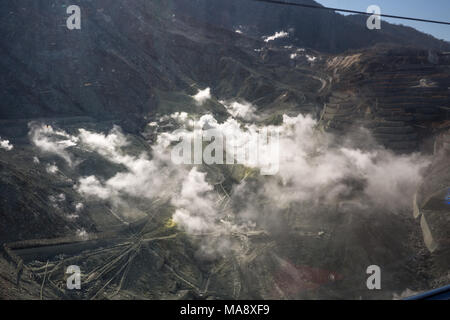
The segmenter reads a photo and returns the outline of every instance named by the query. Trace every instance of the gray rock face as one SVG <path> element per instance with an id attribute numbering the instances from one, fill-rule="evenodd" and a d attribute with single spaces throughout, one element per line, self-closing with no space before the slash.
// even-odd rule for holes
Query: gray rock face
<path id="1" fill-rule="evenodd" d="M 325 67 L 334 77 L 330 95 L 323 112 L 322 124 L 326 127 L 343 133 L 354 124 L 361 124 L 371 129 L 377 141 L 388 148 L 401 153 L 413 152 L 424 148 L 423 144 L 435 134 L 431 125 L 444 123 L 450 119 L 446 106 L 450 100 L 450 92 L 448 88 L 450 84 L 450 66 L 444 59 L 435 64 L 428 61 L 428 50 L 406 49 L 387 47 L 382 47 L 364 51 L 359 54 L 345 55 L 329 58 Z M 425 83 L 433 83 L 432 86 L 420 86 L 420 82 L 425 76 L 429 80 Z M 431 147 L 426 147 L 427 151 L 431 151 Z"/>
<path id="2" fill-rule="evenodd" d="M 241 97 L 251 100 L 259 100 L 260 105 L 269 104 L 288 91 L 292 97 L 300 97 L 320 84 L 317 80 L 312 82 L 299 71 L 291 79 L 283 79 L 286 68 L 277 68 L 277 82 L 269 77 L 276 77 L 271 70 L 266 68 L 254 50 L 264 45 L 262 40 L 239 36 L 234 32 L 211 26 L 206 27 L 192 19 L 175 17 L 169 2 L 135 0 L 125 2 L 100 0 L 82 2 L 82 30 L 68 30 L 65 25 L 67 17 L 66 10 L 71 1 L 47 1 L 38 3 L 29 1 L 4 2 L 0 4 L 2 36 L 0 50 L 2 72 L 0 78 L 0 118 L 9 120 L 63 118 L 68 119 L 81 116 L 89 116 L 98 121 L 123 119 L 121 126 L 135 128 L 146 124 L 144 118 L 159 111 L 165 113 L 182 109 L 196 109 L 195 105 L 189 96 L 195 94 L 197 89 L 213 86 L 215 95 L 222 97 Z M 18 137 L 12 133 L 24 132 L 23 122 L 0 129 L 0 135 Z M 299 81 L 296 88 L 288 84 L 295 79 Z M 209 109 L 218 108 L 217 104 L 205 106 Z"/>
<path id="3" fill-rule="evenodd" d="M 442 252 L 442 255 L 446 257 L 448 263 L 450 263 L 450 165 L 450 147 L 450 129 L 441 133 L 436 140 L 435 145 L 435 153 L 432 165 L 428 170 L 423 183 L 420 187 L 414 199 L 414 216 L 420 220 L 424 239 L 428 249 L 432 252 Z"/>
<path id="4" fill-rule="evenodd" d="M 107 119 L 119 115 L 148 112 L 155 106 L 150 88 L 157 82 L 163 83 L 154 57 L 153 42 L 155 30 L 149 26 L 144 29 L 134 14 L 136 10 L 120 10 L 118 4 L 106 1 L 85 1 L 82 5 L 82 30 L 68 30 L 65 25 L 67 17 L 66 10 L 71 1 L 47 1 L 38 3 L 31 1 L 1 3 L 1 27 L 3 36 L 1 48 L 2 65 L 1 88 L 2 104 L 0 110 L 0 117 L 7 119 L 91 115 L 99 119 Z M 140 42 L 134 41 L 130 35 L 136 35 L 139 28 L 144 36 Z M 125 83 L 129 89 L 123 90 Z M 114 16 L 120 12 L 120 18 Z"/>

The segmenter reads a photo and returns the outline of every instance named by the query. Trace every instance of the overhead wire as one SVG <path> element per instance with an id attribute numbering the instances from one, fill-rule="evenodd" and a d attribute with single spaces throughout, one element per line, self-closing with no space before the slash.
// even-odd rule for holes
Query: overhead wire
<path id="1" fill-rule="evenodd" d="M 450 22 L 434 20 L 425 19 L 410 17 L 401 16 L 386 14 L 379 14 L 347 9 L 335 8 L 318 5 L 303 4 L 294 2 L 275 0 L 250 0 L 250 1 L 280 5 L 300 7 L 307 8 L 324 10 L 349 13 L 358 14 L 369 16 L 377 16 L 386 18 L 390 18 L 407 20 L 423 22 L 428 23 L 441 24 L 446 25 L 450 25 Z"/>

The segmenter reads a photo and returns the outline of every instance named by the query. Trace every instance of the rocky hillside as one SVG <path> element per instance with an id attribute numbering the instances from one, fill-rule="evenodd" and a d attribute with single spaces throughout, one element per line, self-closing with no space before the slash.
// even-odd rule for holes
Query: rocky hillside
<path id="1" fill-rule="evenodd" d="M 450 93 L 448 89 L 450 85 L 450 61 L 448 55 L 437 52 L 407 48 L 393 48 L 385 47 L 368 50 L 357 53 L 337 56 L 328 59 L 324 67 L 333 74 L 333 84 L 330 97 L 326 103 L 322 113 L 321 120 L 325 128 L 340 131 L 344 131 L 357 124 L 370 128 L 379 142 L 391 149 L 401 152 L 411 152 L 426 148 L 431 152 L 431 143 L 424 147 L 423 142 L 431 138 L 448 125 Z"/>
<path id="2" fill-rule="evenodd" d="M 284 31 L 289 33 L 289 37 L 280 41 L 302 47 L 309 47 L 323 52 L 338 53 L 351 49 L 359 49 L 381 43 L 395 43 L 445 51 L 450 49 L 450 43 L 439 40 L 408 27 L 382 22 L 382 30 L 371 31 L 366 28 L 366 18 L 356 15 L 345 16 L 333 12 L 306 8 L 277 5 L 252 1 L 230 0 L 226 1 L 218 0 L 172 0 L 174 10 L 178 16 L 186 15 L 197 21 L 224 28 L 234 31 L 238 30 L 247 35 L 257 38 L 273 35 L 277 32 Z M 320 6 L 317 2 L 310 0 L 300 0 L 296 3 Z"/>
<path id="3" fill-rule="evenodd" d="M 152 1 L 132 0 L 124 4 L 114 1 L 103 0 L 83 2 L 84 17 L 82 31 L 70 31 L 65 28 L 66 8 L 71 1 L 56 2 L 51 0 L 46 2 L 10 1 L 2 2 L 0 27 L 4 36 L 0 46 L 1 62 L 3 71 L 1 77 L 2 103 L 0 118 L 5 119 L 90 115 L 100 119 L 146 114 L 157 109 L 164 97 L 159 91 L 193 91 L 191 86 L 212 85 L 220 86 L 216 77 L 211 77 L 221 71 L 223 77 L 232 78 L 231 72 L 240 65 L 252 68 L 253 50 L 265 46 L 262 37 L 272 35 L 282 30 L 289 31 L 289 37 L 277 40 L 297 47 L 305 47 L 325 52 L 340 52 L 350 49 L 365 47 L 381 42 L 404 43 L 402 38 L 414 45 L 445 50 L 449 45 L 432 39 L 427 41 L 404 32 L 401 37 L 390 32 L 372 33 L 362 26 L 349 21 L 344 16 L 318 10 L 286 8 L 249 1 Z M 240 28 L 244 33 L 240 36 L 234 32 Z M 183 54 L 178 53 L 179 48 L 183 48 Z"/>

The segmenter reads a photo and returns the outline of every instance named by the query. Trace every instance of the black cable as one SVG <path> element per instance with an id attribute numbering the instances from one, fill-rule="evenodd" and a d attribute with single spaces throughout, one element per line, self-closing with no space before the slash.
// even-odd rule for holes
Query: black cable
<path id="1" fill-rule="evenodd" d="M 353 10 L 334 8 L 316 5 L 301 4 L 299 3 L 281 1 L 273 0 L 251 0 L 251 1 L 268 3 L 273 4 L 281 5 L 294 6 L 308 8 L 325 10 L 359 14 L 370 16 L 374 15 L 382 17 L 398 19 L 417 21 L 422 22 L 433 23 L 437 24 L 450 25 L 450 22 L 423 19 L 399 16 L 384 14 L 376 15 L 376 14 Z"/>

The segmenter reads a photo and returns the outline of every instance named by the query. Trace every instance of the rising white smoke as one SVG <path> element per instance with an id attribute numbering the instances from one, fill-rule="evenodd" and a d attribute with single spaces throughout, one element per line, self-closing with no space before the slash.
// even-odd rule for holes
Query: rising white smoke
<path id="1" fill-rule="evenodd" d="M 47 164 L 46 167 L 46 171 L 51 174 L 55 174 L 59 172 L 59 170 L 57 166 L 55 166 L 57 165 L 53 163 L 51 164 Z"/>
<path id="2" fill-rule="evenodd" d="M 391 210 L 396 210 L 404 207 L 409 204 L 415 189 L 421 178 L 420 172 L 430 163 L 427 159 L 417 154 L 406 156 L 400 156 L 380 147 L 365 151 L 347 146 L 336 145 L 334 137 L 328 134 L 320 133 L 316 130 L 317 122 L 309 116 L 300 115 L 294 118 L 284 116 L 283 123 L 280 133 L 280 176 L 282 183 L 270 187 L 271 193 L 274 199 L 282 199 L 289 202 L 294 201 L 318 200 L 334 203 L 344 197 L 348 197 L 355 192 L 350 181 L 360 181 L 364 186 L 362 193 L 370 206 L 386 206 Z"/>
<path id="3" fill-rule="evenodd" d="M 248 121 L 257 120 L 258 118 L 256 114 L 256 107 L 251 104 L 252 103 L 244 102 L 240 102 L 234 101 L 230 103 L 228 103 L 224 101 L 220 101 L 225 107 L 230 115 L 236 118 L 242 119 Z"/>
<path id="4" fill-rule="evenodd" d="M 51 126 L 47 125 L 43 125 L 35 123 L 29 123 L 30 130 L 29 135 L 32 143 L 40 150 L 45 153 L 56 155 L 64 159 L 71 167 L 73 163 L 73 160 L 70 154 L 66 149 L 75 146 L 77 143 L 77 138 L 68 134 L 61 130 L 54 130 Z"/>
<path id="5" fill-rule="evenodd" d="M 380 147 L 372 148 L 368 151 L 353 147 L 351 142 L 337 143 L 332 135 L 316 131 L 317 123 L 311 116 L 283 117 L 282 125 L 266 127 L 248 123 L 244 125 L 232 117 L 221 123 L 211 115 L 204 115 L 195 121 L 194 117 L 185 113 L 177 113 L 165 118 L 175 120 L 183 130 L 160 132 L 150 151 L 131 156 L 124 150 L 131 145 L 129 139 L 115 126 L 107 135 L 80 129 L 77 135 L 72 136 L 63 131 L 45 127 L 32 126 L 30 136 L 35 145 L 43 151 L 58 155 L 71 164 L 74 158 L 69 149 L 74 147 L 100 155 L 112 163 L 121 165 L 126 169 L 105 180 L 96 176 L 80 177 L 76 186 L 77 191 L 88 199 L 92 198 L 111 202 L 118 209 L 134 206 L 132 199 L 139 199 L 150 202 L 157 198 L 169 200 L 174 209 L 172 217 L 179 229 L 195 237 L 202 235 L 206 241 L 201 242 L 202 250 L 209 254 L 222 254 L 236 247 L 231 236 L 267 226 L 266 222 L 281 219 L 280 213 L 292 204 L 327 205 L 336 209 L 341 201 L 354 201 L 362 215 L 370 209 L 397 211 L 409 207 L 414 192 L 421 178 L 421 170 L 429 164 L 428 159 L 418 154 L 399 156 Z M 243 145 L 252 139 L 252 133 L 262 128 L 279 131 L 279 173 L 273 177 L 261 177 L 235 184 L 229 194 L 220 191 L 209 179 L 202 165 L 175 165 L 171 158 L 171 150 L 174 142 L 191 137 L 195 129 L 213 128 L 223 133 L 227 137 L 234 137 L 231 145 Z M 257 162 L 246 162 L 245 166 L 259 170 L 262 166 Z M 227 197 L 228 206 L 221 206 Z M 274 155 L 269 153 L 261 156 L 269 157 Z M 302 210 L 302 205 L 296 207 Z"/>
<path id="6" fill-rule="evenodd" d="M 96 133 L 81 129 L 78 137 L 81 148 L 94 152 L 104 157 L 113 163 L 122 165 L 128 170 L 118 173 L 107 181 L 102 181 L 98 178 L 94 176 L 84 177 L 80 178 L 76 189 L 82 194 L 86 196 L 93 196 L 105 200 L 110 200 L 116 204 L 123 204 L 123 197 L 133 197 L 151 200 L 159 197 L 170 196 L 172 192 L 179 184 L 181 178 L 179 175 L 185 168 L 171 165 L 168 147 L 171 141 L 163 135 L 157 140 L 159 141 L 154 147 L 153 158 L 150 159 L 149 154 L 143 153 L 138 156 L 131 156 L 123 153 L 122 148 L 129 145 L 129 142 L 118 127 L 114 127 L 108 135 Z"/>
<path id="7" fill-rule="evenodd" d="M 265 37 L 264 40 L 266 42 L 274 41 L 275 40 L 281 38 L 285 38 L 289 36 L 289 33 L 288 33 L 284 31 L 279 31 L 281 32 L 276 32 L 274 35 Z"/>
<path id="8" fill-rule="evenodd" d="M 13 145 L 8 141 L 10 140 L 2 140 L 0 136 L 0 149 L 3 149 L 7 151 L 11 151 L 13 149 Z"/>
<path id="9" fill-rule="evenodd" d="M 197 94 L 192 97 L 196 102 L 198 105 L 202 105 L 203 104 L 209 99 L 211 99 L 211 92 L 210 88 L 207 88 L 203 90 L 199 90 Z"/>
<path id="10" fill-rule="evenodd" d="M 212 192 L 214 187 L 206 182 L 206 174 L 197 170 L 197 168 L 193 168 L 182 182 L 179 197 L 174 197 L 172 200 L 172 204 L 177 208 L 173 216 L 173 220 L 180 225 L 181 228 L 192 234 L 200 234 L 216 232 L 217 230 L 217 226 L 216 222 L 217 218 L 215 203 L 217 201 Z"/>

